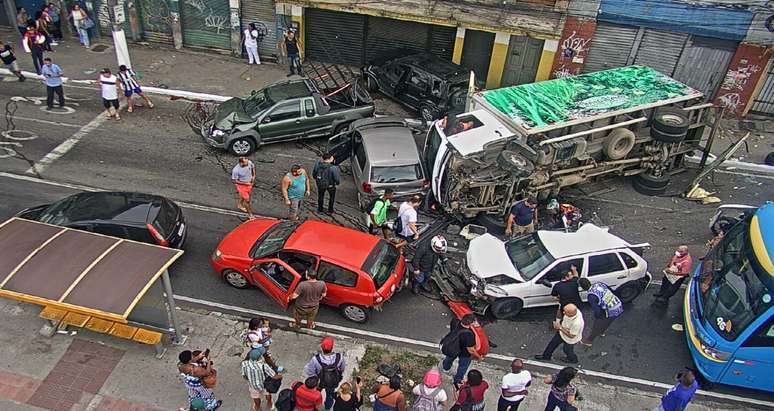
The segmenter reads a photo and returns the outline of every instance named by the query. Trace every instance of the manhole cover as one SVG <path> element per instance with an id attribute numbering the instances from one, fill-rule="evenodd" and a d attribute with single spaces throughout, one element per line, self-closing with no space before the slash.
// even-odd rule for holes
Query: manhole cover
<path id="1" fill-rule="evenodd" d="M 28 131 L 20 130 L 7 130 L 9 131 L 4 131 L 0 134 L 7 139 L 12 140 L 23 141 L 36 139 L 38 136 L 34 133 Z"/>
<path id="2" fill-rule="evenodd" d="M 92 53 L 93 52 L 95 52 L 100 53 L 105 51 L 110 48 L 109 47 L 105 45 L 96 45 L 91 48 Z"/>

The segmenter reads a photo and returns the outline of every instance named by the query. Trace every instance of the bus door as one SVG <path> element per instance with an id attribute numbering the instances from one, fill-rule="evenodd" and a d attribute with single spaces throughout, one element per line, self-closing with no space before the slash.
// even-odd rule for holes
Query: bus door
<path id="1" fill-rule="evenodd" d="M 769 318 L 765 320 L 766 314 L 761 317 L 762 323 L 754 332 L 747 336 L 731 358 L 728 366 L 720 381 L 721 383 L 748 387 L 768 391 L 774 391 L 774 352 L 774 310 L 768 310 Z"/>

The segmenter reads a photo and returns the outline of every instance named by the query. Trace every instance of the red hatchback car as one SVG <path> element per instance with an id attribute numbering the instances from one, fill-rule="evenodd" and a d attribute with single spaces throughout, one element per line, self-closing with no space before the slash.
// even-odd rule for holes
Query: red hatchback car
<path id="1" fill-rule="evenodd" d="M 315 269 L 318 273 L 318 279 L 325 281 L 328 292 L 322 303 L 339 308 L 344 317 L 358 323 L 366 322 L 372 309 L 380 309 L 382 304 L 407 283 L 406 266 L 404 258 L 394 246 L 378 237 L 348 228 L 315 220 L 308 220 L 301 223 L 271 219 L 255 219 L 242 224 L 227 235 L 221 242 L 211 257 L 212 265 L 227 283 L 237 288 L 257 287 L 284 308 L 288 307 L 290 298 L 306 269 Z"/>

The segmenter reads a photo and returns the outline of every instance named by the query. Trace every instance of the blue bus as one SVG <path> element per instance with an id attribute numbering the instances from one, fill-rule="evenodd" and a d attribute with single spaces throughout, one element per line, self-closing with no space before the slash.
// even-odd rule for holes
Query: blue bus
<path id="1" fill-rule="evenodd" d="M 700 373 L 710 382 L 732 385 L 774 392 L 774 262 L 774 203 L 769 203 L 749 212 L 725 230 L 723 236 L 702 260 L 693 275 L 685 294 L 684 309 L 685 334 L 692 357 Z"/>

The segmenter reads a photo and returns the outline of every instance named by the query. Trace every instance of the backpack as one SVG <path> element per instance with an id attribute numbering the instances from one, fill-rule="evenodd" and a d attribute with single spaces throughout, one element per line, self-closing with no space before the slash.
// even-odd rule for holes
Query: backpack
<path id="1" fill-rule="evenodd" d="M 286 388 L 280 391 L 274 405 L 277 411 L 293 411 L 295 407 L 295 394 L 297 390 L 303 383 L 299 382 L 295 382 L 291 388 Z"/>
<path id="2" fill-rule="evenodd" d="M 253 343 L 248 336 L 253 335 L 259 335 L 259 333 L 253 330 L 248 329 L 244 329 L 240 337 L 242 344 L 247 348 L 254 348 L 252 345 Z"/>
<path id="3" fill-rule="evenodd" d="M 335 361 L 331 364 L 327 364 L 323 363 L 320 355 L 318 353 L 315 357 L 316 361 L 321 365 L 321 369 L 318 375 L 320 388 L 333 389 L 337 388 L 343 377 L 341 370 L 339 369 L 339 365 L 341 358 L 341 353 L 335 353 Z"/>
<path id="4" fill-rule="evenodd" d="M 327 163 L 321 162 L 316 169 L 314 177 L 318 187 L 322 188 L 326 188 L 334 184 L 332 175 L 332 171 L 333 165 Z"/>
<path id="5" fill-rule="evenodd" d="M 398 215 L 396 219 L 394 220 L 393 224 L 392 229 L 396 234 L 401 235 L 399 234 L 403 231 L 403 227 L 402 216 Z"/>
<path id="6" fill-rule="evenodd" d="M 436 400 L 436 396 L 441 389 L 441 387 L 437 387 L 429 393 L 425 393 L 425 386 L 420 384 L 420 392 L 413 406 L 413 411 L 441 411 L 442 407 Z"/>
<path id="7" fill-rule="evenodd" d="M 376 197 L 370 201 L 366 207 L 365 211 L 370 215 L 374 208 L 379 201 L 384 202 L 384 200 L 380 197 Z"/>
<path id="8" fill-rule="evenodd" d="M 440 348 L 442 353 L 447 356 L 455 358 L 459 356 L 462 352 L 460 337 L 465 332 L 471 332 L 465 328 L 461 326 L 451 331 L 445 336 L 441 339 L 440 344 Z"/>

